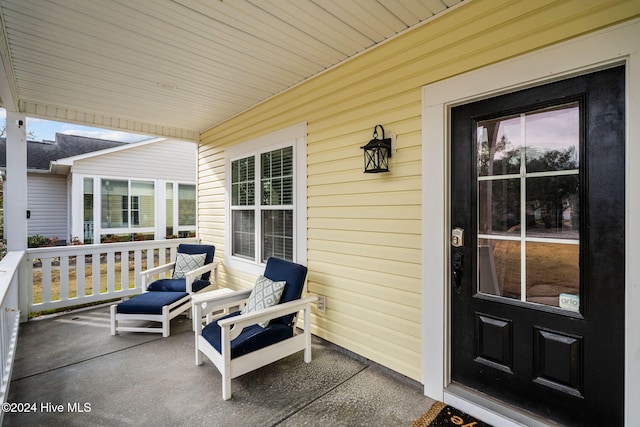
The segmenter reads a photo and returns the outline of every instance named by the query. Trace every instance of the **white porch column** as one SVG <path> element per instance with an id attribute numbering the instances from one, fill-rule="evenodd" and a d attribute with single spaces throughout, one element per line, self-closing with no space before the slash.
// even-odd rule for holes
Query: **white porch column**
<path id="1" fill-rule="evenodd" d="M 5 233 L 8 250 L 25 250 L 27 246 L 27 157 L 26 134 L 26 118 L 24 114 L 15 112 L 7 111 L 6 116 L 6 131 L 7 135 L 6 148 L 7 169 L 4 199 L 5 219 Z"/>

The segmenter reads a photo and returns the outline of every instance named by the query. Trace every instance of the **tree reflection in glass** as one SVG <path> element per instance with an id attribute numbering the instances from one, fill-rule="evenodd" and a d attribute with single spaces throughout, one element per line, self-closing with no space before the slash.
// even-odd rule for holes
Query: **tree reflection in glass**
<path id="1" fill-rule="evenodd" d="M 579 296 L 579 241 L 580 237 L 579 204 L 579 151 L 580 133 L 579 102 L 575 102 L 549 108 L 482 121 L 477 124 L 478 275 L 478 292 L 559 307 L 560 294 L 569 293 Z"/>

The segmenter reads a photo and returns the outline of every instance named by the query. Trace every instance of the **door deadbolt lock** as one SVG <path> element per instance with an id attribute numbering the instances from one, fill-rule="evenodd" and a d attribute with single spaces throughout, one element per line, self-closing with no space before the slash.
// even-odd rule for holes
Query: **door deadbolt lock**
<path id="1" fill-rule="evenodd" d="M 460 228 L 456 228 L 452 230 L 451 237 L 451 245 L 454 247 L 460 247 L 464 246 L 464 230 Z"/>

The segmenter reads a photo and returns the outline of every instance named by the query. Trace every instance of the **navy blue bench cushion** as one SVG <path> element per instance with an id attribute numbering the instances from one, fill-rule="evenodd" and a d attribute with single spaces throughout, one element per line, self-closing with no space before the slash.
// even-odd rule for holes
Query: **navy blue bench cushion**
<path id="1" fill-rule="evenodd" d="M 231 359 L 235 358 L 284 340 L 293 336 L 293 327 L 277 323 L 263 328 L 257 324 L 245 327 L 238 337 L 231 341 Z M 221 347 L 221 329 L 218 324 L 218 320 L 207 325 L 202 332 L 202 336 L 220 353 L 222 352 Z M 241 311 L 238 311 L 225 316 L 219 320 L 225 319 L 239 315 Z"/>
<path id="2" fill-rule="evenodd" d="M 147 287 L 147 291 L 179 292 L 186 292 L 186 283 L 185 279 L 160 279 L 153 282 Z M 192 283 L 192 292 L 198 292 L 211 284 L 208 280 L 198 279 Z"/>
<path id="3" fill-rule="evenodd" d="M 162 314 L 162 307 L 173 303 L 189 295 L 187 292 L 147 292 L 134 297 L 130 299 L 117 304 L 117 312 L 127 314 Z"/>

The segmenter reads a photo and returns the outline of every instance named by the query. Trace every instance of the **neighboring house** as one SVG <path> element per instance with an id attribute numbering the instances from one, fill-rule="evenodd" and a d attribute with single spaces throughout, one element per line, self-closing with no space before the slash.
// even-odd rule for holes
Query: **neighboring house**
<path id="1" fill-rule="evenodd" d="M 309 267 L 308 292 L 326 297 L 325 312 L 315 311 L 312 322 L 313 333 L 424 384 L 425 394 L 474 412 L 486 407 L 483 417 L 501 423 L 493 414 L 498 402 L 563 423 L 622 425 L 624 407 L 639 400 L 624 377 L 633 371 L 637 381 L 639 356 L 624 348 L 638 348 L 639 336 L 631 319 L 639 304 L 632 296 L 637 284 L 625 279 L 639 253 L 625 253 L 625 242 L 637 242 L 637 202 L 625 223 L 625 184 L 637 187 L 637 140 L 626 142 L 636 158 L 625 161 L 625 129 L 637 126 L 637 117 L 625 116 L 625 106 L 638 110 L 640 20 L 626 21 L 639 13 L 638 2 L 593 5 L 574 0 L 536 8 L 533 2 L 472 1 L 264 102 L 201 133 L 198 191 L 207 202 L 207 214 L 199 219 L 199 237 L 216 245 L 217 253 L 225 259 L 220 281 L 233 288 L 247 288 L 269 255 L 305 262 Z M 363 174 L 363 149 L 379 123 L 394 137 L 389 173 Z M 499 409 L 518 419 L 523 413 Z M 589 418 L 605 414 L 609 422 Z"/>
<path id="2" fill-rule="evenodd" d="M 54 141 L 27 141 L 27 223 L 29 236 L 40 235 L 62 244 L 76 239 L 86 243 L 140 239 L 163 239 L 168 237 L 194 235 L 196 226 L 195 213 L 196 145 L 191 142 L 160 138 L 134 143 L 126 143 L 57 133 Z M 5 149 L 6 139 L 0 140 L 0 168 L 4 175 L 6 170 Z"/>

